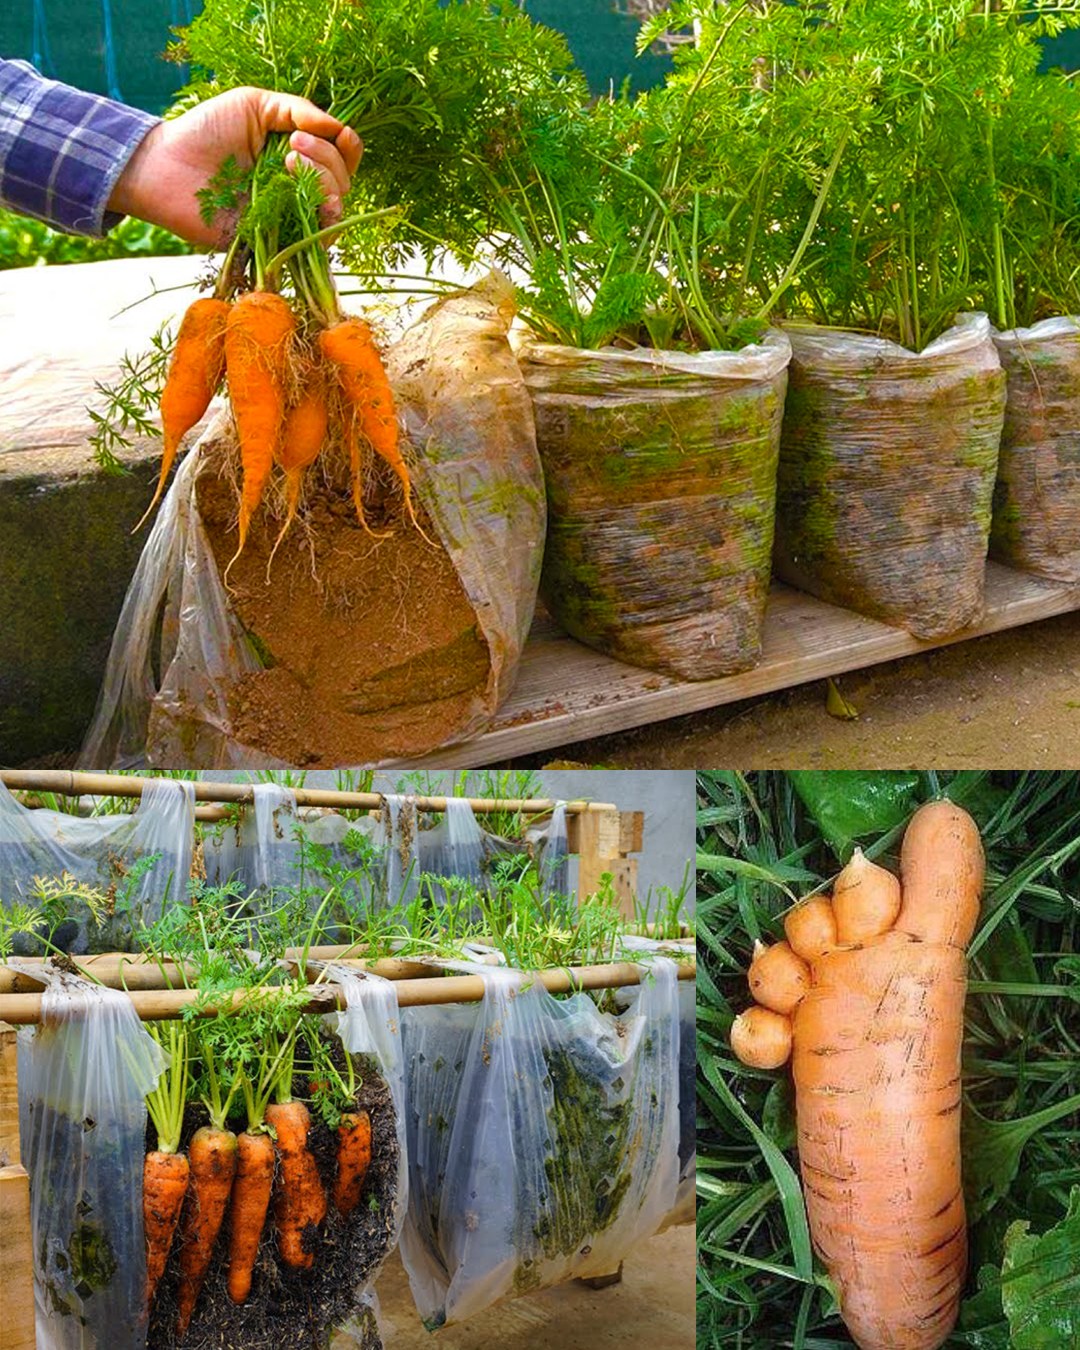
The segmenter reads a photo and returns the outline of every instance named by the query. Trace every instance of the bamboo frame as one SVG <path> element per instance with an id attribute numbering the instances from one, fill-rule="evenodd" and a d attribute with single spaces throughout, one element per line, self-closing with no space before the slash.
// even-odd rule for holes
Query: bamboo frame
<path id="1" fill-rule="evenodd" d="M 484 977 L 476 975 L 442 975 L 435 977 L 394 977 L 399 1007 L 430 1006 L 483 1001 L 486 985 Z M 526 978 L 543 984 L 550 994 L 621 987 L 641 983 L 641 965 L 624 962 L 600 965 L 528 972 Z M 185 989 L 146 989 L 127 992 L 134 1009 L 141 1021 L 180 1019 L 187 1008 L 195 1008 L 200 997 L 198 991 Z M 42 1019 L 42 993 L 17 993 L 0 996 L 0 1020 L 14 1026 L 39 1024 Z M 275 989 L 255 991 L 237 990 L 224 1002 L 199 1006 L 194 1015 L 209 1016 L 239 1012 L 249 1000 L 255 1004 L 275 998 Z M 347 1007 L 343 988 L 328 984 L 314 988 L 306 1012 L 329 1013 Z M 678 979 L 696 979 L 696 960 L 679 964 Z M 363 970 L 369 966 L 362 961 L 340 961 L 341 966 Z"/>
<path id="2" fill-rule="evenodd" d="M 0 779 L 10 790 L 49 792 L 75 797 L 86 795 L 141 797 L 145 787 L 163 780 L 115 774 L 67 770 L 2 769 Z M 450 798 L 445 796 L 409 796 L 418 811 L 444 812 L 449 800 L 466 800 L 476 814 L 502 812 L 542 815 L 553 811 L 558 802 L 549 798 L 523 799 Z M 354 792 L 331 789 L 291 788 L 298 805 L 332 807 L 340 809 L 380 809 L 388 794 L 372 792 Z M 254 784 L 187 780 L 193 789 L 195 802 L 225 804 L 250 804 L 254 802 Z M 566 812 L 573 815 L 617 810 L 612 804 L 577 800 L 565 803 Z"/>

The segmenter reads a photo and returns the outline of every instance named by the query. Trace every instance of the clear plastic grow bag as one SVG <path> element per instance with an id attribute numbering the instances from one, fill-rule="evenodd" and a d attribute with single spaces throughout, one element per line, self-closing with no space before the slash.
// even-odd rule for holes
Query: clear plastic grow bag
<path id="1" fill-rule="evenodd" d="M 325 1019 L 349 1054 L 371 1059 L 387 1084 L 393 1105 L 396 1152 L 389 1165 L 384 1153 L 376 1165 L 393 1166 L 395 1179 L 393 1204 L 385 1244 L 373 1264 L 362 1272 L 357 1288 L 357 1315 L 352 1323 L 338 1329 L 331 1343 L 331 1350 L 364 1350 L 378 1342 L 372 1338 L 372 1323 L 377 1323 L 378 1307 L 373 1288 L 386 1256 L 398 1245 L 408 1206 L 407 1123 L 406 1089 L 400 1015 L 394 983 L 374 975 L 329 965 L 326 975 L 345 990 L 346 1009 Z M 381 1122 L 373 1120 L 373 1136 L 377 1141 Z"/>
<path id="2" fill-rule="evenodd" d="M 505 277 L 494 274 L 476 286 L 440 299 L 386 351 L 384 359 L 412 451 L 410 472 L 415 486 L 476 620 L 471 629 L 486 652 L 478 682 L 465 689 L 450 733 L 436 716 L 442 740 L 465 737 L 482 727 L 510 692 L 533 617 L 545 535 L 546 503 L 530 402 L 507 335 L 514 313 L 513 288 Z M 204 768 L 284 767 L 280 758 L 237 737 L 229 697 L 263 669 L 255 649 L 270 646 L 259 633 L 246 634 L 230 605 L 199 508 L 196 482 L 201 460 L 234 434 L 223 414 L 183 460 L 158 513 L 121 609 L 95 716 L 79 759 L 85 766 L 200 766 Z M 341 675 L 333 700 L 335 718 L 348 719 L 357 696 Z M 341 744 L 308 745 L 313 762 L 341 763 Z M 419 729 L 423 710 L 438 706 L 441 696 L 430 694 L 431 703 L 418 702 L 409 724 Z M 386 706 L 374 709 L 365 735 L 375 736 Z M 299 679 L 280 662 L 274 673 Z M 395 753 L 392 743 L 369 761 Z"/>
<path id="3" fill-rule="evenodd" d="M 437 904 L 445 903 L 454 887 L 453 879 L 479 890 L 485 886 L 485 838 L 469 800 L 450 796 L 446 802 L 446 810 L 441 820 L 433 829 L 420 831 L 418 835 L 419 864 L 422 871 L 434 878 L 446 878 L 450 886 L 431 881 L 432 897 Z"/>
<path id="4" fill-rule="evenodd" d="M 146 1122 L 145 1095 L 154 1088 L 164 1064 L 160 1049 L 140 1024 L 127 995 L 40 965 L 26 971 L 46 983 L 40 1026 L 21 1029 L 18 1038 L 19 1119 L 22 1157 L 30 1182 L 38 1350 L 142 1350 L 146 1335 L 146 1275 L 142 1196 Z"/>
<path id="5" fill-rule="evenodd" d="M 1072 585 L 1080 581 L 1080 318 L 1066 316 L 1048 319 L 1029 328 L 997 333 L 993 336 L 1006 375 L 1008 392 L 993 510 L 990 544 L 991 556 L 1012 566 Z"/>
<path id="6" fill-rule="evenodd" d="M 156 779 L 146 785 L 136 811 L 87 818 L 50 810 L 25 808 L 0 782 L 0 905 L 29 904 L 46 913 L 53 946 L 76 955 L 92 951 L 131 950 L 134 932 L 159 920 L 164 904 L 186 903 L 194 839 L 194 789 L 190 783 Z M 69 890 L 64 878 L 97 892 L 82 899 L 72 893 L 51 904 L 45 894 L 53 883 L 62 892 Z M 34 955 L 40 944 L 27 934 L 15 937 L 16 951 Z M 56 905 L 64 912 L 51 914 Z"/>
<path id="7" fill-rule="evenodd" d="M 779 438 L 790 346 L 785 334 L 770 331 L 760 343 L 735 352 L 680 353 L 608 348 L 592 351 L 542 344 L 523 344 L 522 366 L 533 401 L 548 494 L 549 524 L 541 590 L 547 608 L 573 637 L 623 661 L 690 679 L 710 678 L 752 667 L 760 656 L 762 623 L 769 584 Z"/>
<path id="8" fill-rule="evenodd" d="M 644 983 L 614 995 L 623 1012 L 605 1014 L 585 993 L 558 1000 L 521 972 L 482 966 L 469 967 L 486 980 L 482 1004 L 405 1009 L 403 1015 L 409 1107 L 410 1203 L 400 1247 L 417 1307 L 428 1328 L 465 1320 L 496 1301 L 576 1277 L 610 1273 L 635 1243 L 657 1231 L 675 1204 L 678 1185 L 678 1006 L 674 963 L 659 957 L 644 967 Z"/>
<path id="9" fill-rule="evenodd" d="M 968 314 L 918 354 L 881 338 L 829 329 L 791 326 L 792 357 L 782 436 L 777 495 L 775 570 L 779 577 L 802 590 L 929 639 L 953 633 L 979 620 L 983 610 L 984 578 L 993 491 L 1005 404 L 1005 381 L 986 314 Z"/>

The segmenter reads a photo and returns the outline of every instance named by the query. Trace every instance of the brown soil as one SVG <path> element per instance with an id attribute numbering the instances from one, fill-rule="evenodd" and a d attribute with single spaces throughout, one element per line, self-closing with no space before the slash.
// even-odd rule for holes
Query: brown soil
<path id="1" fill-rule="evenodd" d="M 423 753 L 454 737 L 470 717 L 489 674 L 490 654 L 449 556 L 441 546 L 427 542 L 401 513 L 399 495 L 377 484 L 369 519 L 379 538 L 361 529 L 346 489 L 310 473 L 307 511 L 296 520 L 275 556 L 267 584 L 267 565 L 280 522 L 267 508 L 257 512 L 244 551 L 228 572 L 232 609 L 246 629 L 267 669 L 241 679 L 229 697 L 236 739 L 291 765 L 323 767 Z M 222 573 L 237 549 L 236 492 L 228 468 L 230 446 L 224 441 L 206 449 L 197 482 L 198 506 Z M 425 533 L 433 537 L 434 529 L 422 518 Z"/>
<path id="2" fill-rule="evenodd" d="M 233 1304 L 226 1287 L 228 1236 L 226 1219 L 187 1335 L 180 1341 L 175 1336 L 176 1294 L 176 1252 L 175 1247 L 155 1298 L 146 1350 L 306 1350 L 325 1350 L 331 1329 L 345 1325 L 356 1313 L 356 1290 L 368 1273 L 378 1267 L 390 1249 L 399 1152 L 392 1101 L 386 1084 L 369 1063 L 360 1061 L 364 1079 L 357 1096 L 359 1106 L 369 1111 L 372 1123 L 372 1160 L 358 1207 L 344 1219 L 330 1206 L 328 1216 L 314 1242 L 315 1260 L 311 1271 L 293 1271 L 279 1260 L 272 1217 L 268 1217 L 257 1257 L 251 1295 L 243 1305 Z M 335 1166 L 335 1138 L 314 1112 L 309 1141 L 325 1187 L 332 1186 Z M 379 1350 L 381 1343 L 372 1324 L 346 1341 L 350 1350 Z M 182 1145 L 206 1119 L 202 1110 L 189 1109 Z M 148 1134 L 148 1147 L 156 1143 Z"/>

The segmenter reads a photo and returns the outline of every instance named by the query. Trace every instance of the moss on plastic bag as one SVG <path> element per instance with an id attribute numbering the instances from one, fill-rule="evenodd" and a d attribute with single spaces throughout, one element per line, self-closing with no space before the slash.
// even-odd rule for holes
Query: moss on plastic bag
<path id="1" fill-rule="evenodd" d="M 713 677 L 752 667 L 760 655 L 761 627 L 768 587 L 779 429 L 789 346 L 781 334 L 769 334 L 762 345 L 733 353 L 687 354 L 526 346 L 522 366 L 533 399 L 548 496 L 549 523 L 541 592 L 548 607 L 571 636 L 623 661 L 690 679 Z"/>
<path id="2" fill-rule="evenodd" d="M 791 329 L 793 353 L 783 427 L 777 495 L 776 572 L 784 580 L 823 599 L 909 630 L 921 638 L 944 636 L 977 621 L 982 612 L 985 563 L 1005 397 L 1005 382 L 984 315 L 965 315 L 949 332 L 918 354 L 884 340 L 822 329 Z"/>
<path id="3" fill-rule="evenodd" d="M 1008 394 L 997 482 L 994 493 L 990 548 L 991 556 L 1014 567 L 1068 583 L 1080 582 L 1080 321 L 1064 317 L 1045 321 L 1033 327 L 996 335 L 995 341 L 1007 379 Z"/>

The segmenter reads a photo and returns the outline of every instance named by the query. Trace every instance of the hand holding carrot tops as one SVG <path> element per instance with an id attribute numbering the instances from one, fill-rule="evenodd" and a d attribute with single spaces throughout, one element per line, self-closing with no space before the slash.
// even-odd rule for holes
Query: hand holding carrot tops
<path id="1" fill-rule="evenodd" d="M 229 242 L 226 236 L 233 221 L 221 215 L 208 225 L 201 216 L 198 193 L 205 188 L 224 162 L 232 158 L 241 170 L 251 169 L 272 133 L 288 133 L 289 150 L 284 163 L 291 172 L 303 164 L 315 172 L 323 197 L 319 218 L 326 227 L 341 219 L 342 204 L 362 155 L 362 142 L 355 131 L 302 97 L 250 87 L 234 89 L 206 101 L 174 119 L 158 122 L 141 143 L 117 180 L 108 203 L 109 209 L 165 227 L 192 243 L 221 248 Z"/>

